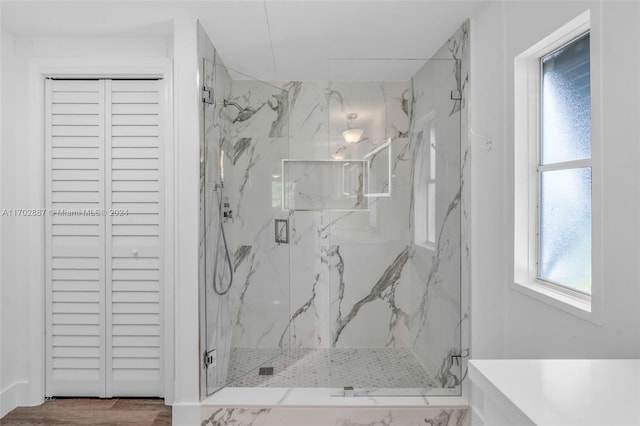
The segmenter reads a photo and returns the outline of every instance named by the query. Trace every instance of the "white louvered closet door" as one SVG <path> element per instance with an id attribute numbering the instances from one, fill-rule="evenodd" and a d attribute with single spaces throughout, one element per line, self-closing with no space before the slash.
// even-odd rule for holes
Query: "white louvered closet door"
<path id="1" fill-rule="evenodd" d="M 47 367 L 46 394 L 52 396 L 163 396 L 161 307 L 162 183 L 160 123 L 161 111 L 160 80 L 46 80 L 47 198 L 46 241 Z"/>

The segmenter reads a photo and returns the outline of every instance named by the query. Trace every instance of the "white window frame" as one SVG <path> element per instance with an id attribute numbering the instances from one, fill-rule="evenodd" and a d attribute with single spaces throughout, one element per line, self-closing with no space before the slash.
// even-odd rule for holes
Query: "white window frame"
<path id="1" fill-rule="evenodd" d="M 591 24 L 590 12 L 586 11 L 515 58 L 514 65 L 514 161 L 514 288 L 518 291 L 569 313 L 597 324 L 602 324 L 602 298 L 603 292 L 601 274 L 601 215 L 599 211 L 601 204 L 600 166 L 601 156 L 600 111 L 599 44 Z M 541 120 L 541 72 L 540 59 L 587 32 L 590 32 L 591 89 L 592 155 L 590 160 L 578 162 L 592 167 L 592 286 L 590 295 L 562 286 L 538 278 L 539 228 L 539 189 L 540 182 L 539 155 Z M 576 164 L 558 163 L 563 167 L 568 166 L 573 168 Z M 556 169 L 559 164 L 553 164 L 543 169 Z"/>
<path id="2" fill-rule="evenodd" d="M 415 128 L 424 131 L 424 136 L 420 144 L 415 147 L 415 160 L 413 181 L 414 201 L 413 209 L 414 221 L 414 244 L 427 250 L 435 251 L 437 238 L 436 201 L 437 181 L 437 161 L 435 144 L 437 137 L 436 133 L 435 112 L 433 111 L 419 120 Z M 433 200 L 429 199 L 429 185 L 433 185 Z M 430 222 L 435 223 L 433 232 L 429 232 Z M 424 181 L 418 181 L 420 176 L 425 177 Z M 423 167 L 418 170 L 419 165 Z"/>

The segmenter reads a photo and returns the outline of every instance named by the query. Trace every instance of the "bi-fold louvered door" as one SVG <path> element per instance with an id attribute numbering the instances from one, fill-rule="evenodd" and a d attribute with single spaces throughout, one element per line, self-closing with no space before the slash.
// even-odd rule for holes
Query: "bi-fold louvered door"
<path id="1" fill-rule="evenodd" d="M 47 80 L 45 121 L 46 159 L 46 394 L 50 396 L 163 396 L 162 346 L 162 223 L 163 219 L 161 118 L 162 102 L 160 80 L 101 80 Z"/>

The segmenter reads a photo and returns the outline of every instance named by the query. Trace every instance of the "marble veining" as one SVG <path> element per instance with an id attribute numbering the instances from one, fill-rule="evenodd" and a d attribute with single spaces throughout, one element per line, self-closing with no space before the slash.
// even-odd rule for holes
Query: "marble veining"
<path id="1" fill-rule="evenodd" d="M 433 264 L 428 276 L 420 304 L 419 313 L 419 326 L 414 341 L 420 337 L 424 326 L 427 320 L 428 312 L 427 304 L 428 300 L 430 287 L 436 284 L 442 279 L 439 274 L 439 269 L 441 258 L 444 254 L 444 247 L 453 243 L 446 238 L 445 233 L 448 227 L 453 214 L 458 211 L 461 200 L 464 183 L 462 179 L 463 174 L 461 174 L 460 186 L 453 199 L 448 206 L 438 234 L 435 253 L 433 257 Z M 467 154 L 466 150 L 463 165 L 463 170 L 466 162 Z"/>
<path id="2" fill-rule="evenodd" d="M 260 155 L 256 153 L 256 145 L 254 144 L 249 150 L 249 157 L 245 168 L 244 173 L 241 179 L 238 191 L 238 202 L 234 205 L 236 205 L 236 217 L 240 222 L 244 222 L 243 215 L 241 214 L 241 210 L 246 204 L 241 202 L 244 195 L 244 191 L 245 187 L 249 181 L 252 169 L 254 168 L 260 159 Z"/>
<path id="3" fill-rule="evenodd" d="M 333 407 L 332 409 L 294 408 L 277 406 L 272 408 L 246 408 L 213 406 L 204 410 L 201 426 L 223 426 L 234 425 L 257 426 L 298 426 L 302 425 L 309 426 L 470 426 L 469 410 L 461 408 L 439 408 L 435 407 L 419 408 L 375 408 Z"/>
<path id="4" fill-rule="evenodd" d="M 237 271 L 239 266 L 247 259 L 251 251 L 252 246 L 248 245 L 243 245 L 239 247 L 235 250 L 234 257 L 234 272 Z"/>
<path id="5" fill-rule="evenodd" d="M 436 418 L 432 419 L 425 419 L 426 424 L 433 426 L 461 426 L 465 425 L 469 423 L 468 414 L 468 410 L 442 410 L 440 414 Z"/>
<path id="6" fill-rule="evenodd" d="M 243 322 L 243 311 L 245 298 L 252 282 L 252 277 L 260 268 L 261 264 L 256 258 L 258 254 L 258 250 L 254 250 L 246 259 L 243 263 L 247 266 L 247 271 L 244 275 L 244 280 L 240 289 L 237 314 L 236 317 L 235 325 L 241 329 L 240 332 L 244 329 Z M 259 235 L 267 230 L 268 224 L 265 224 L 258 234 Z M 271 328 L 275 325 L 272 323 L 270 327 Z M 236 286 L 239 284 L 237 281 Z"/>
<path id="7" fill-rule="evenodd" d="M 307 312 L 310 308 L 315 307 L 314 302 L 316 298 L 316 289 L 318 284 L 320 280 L 320 274 L 316 274 L 314 282 L 311 291 L 311 297 L 301 306 L 294 312 L 290 319 L 279 340 L 278 347 L 283 347 L 285 342 L 285 338 L 289 338 L 288 334 L 287 334 L 290 329 L 295 329 L 294 324 L 295 320 L 301 315 Z M 294 330 L 294 335 L 290 337 L 295 339 L 295 331 Z"/>
<path id="8" fill-rule="evenodd" d="M 393 298 L 395 287 L 399 281 L 402 270 L 408 259 L 409 253 L 408 248 L 405 248 L 396 258 L 386 270 L 370 291 L 368 295 L 356 302 L 346 316 L 342 319 L 340 307 L 338 312 L 338 316 L 336 320 L 336 330 L 333 339 L 333 344 L 336 345 L 344 328 L 350 323 L 364 305 L 376 299 L 381 299 L 389 301 L 393 314 L 406 317 L 404 313 L 396 307 Z M 383 293 L 388 289 L 392 290 L 387 295 Z M 339 307 L 342 303 L 342 298 L 339 298 Z"/>
<path id="9" fill-rule="evenodd" d="M 219 408 L 208 418 L 201 422 L 201 426 L 224 426 L 238 423 L 239 418 L 242 418 L 242 425 L 251 426 L 261 417 L 265 417 L 270 413 L 271 409 L 269 408 L 249 409 L 235 408 Z"/>
<path id="10" fill-rule="evenodd" d="M 455 69 L 454 73 L 456 82 L 456 93 L 460 96 L 454 100 L 454 104 L 449 115 L 452 115 L 462 110 L 462 105 L 466 98 L 467 93 L 466 88 L 468 81 L 468 73 L 463 73 L 463 62 L 469 42 L 469 24 L 467 20 L 460 28 L 456 36 L 450 38 L 447 42 L 448 48 L 450 55 L 455 61 Z"/>
<path id="11" fill-rule="evenodd" d="M 242 137 L 235 142 L 233 146 L 233 163 L 235 166 L 239 159 L 246 151 L 251 145 L 251 138 L 247 137 Z"/>
<path id="12" fill-rule="evenodd" d="M 289 107 L 289 92 L 284 90 L 273 94 L 271 99 L 266 102 L 272 110 L 276 112 L 277 116 L 272 122 L 270 131 L 269 132 L 269 137 L 276 138 L 287 136 L 285 130 L 288 125 Z M 293 91 L 294 97 L 301 82 L 292 82 L 287 85 L 289 91 Z"/>
<path id="13" fill-rule="evenodd" d="M 326 253 L 326 258 L 331 258 L 335 259 L 332 265 L 333 269 L 338 272 L 338 288 L 337 295 L 339 303 L 337 305 L 337 319 L 341 321 L 342 315 L 342 301 L 344 298 L 345 289 L 344 272 L 345 265 L 344 260 L 340 253 L 340 248 L 338 244 L 329 248 Z"/>

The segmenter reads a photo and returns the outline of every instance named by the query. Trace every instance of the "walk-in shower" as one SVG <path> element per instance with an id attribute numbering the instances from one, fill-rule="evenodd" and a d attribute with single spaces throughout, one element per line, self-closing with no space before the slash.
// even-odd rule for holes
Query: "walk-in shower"
<path id="1" fill-rule="evenodd" d="M 468 351 L 466 313 L 466 263 L 464 243 L 464 183 L 466 110 L 465 97 L 468 71 L 467 32 L 463 26 L 432 59 L 417 65 L 418 70 L 408 81 L 378 82 L 323 81 L 267 83 L 245 78 L 233 79 L 206 38 L 201 43 L 203 86 L 213 87 L 212 103 L 203 108 L 201 152 L 201 283 L 219 282 L 218 286 L 201 285 L 202 398 L 224 388 L 318 388 L 333 396 L 453 396 L 462 394 Z M 349 144 L 342 136 L 345 115 L 358 113 L 358 126 L 365 132 L 357 144 Z M 224 166 L 224 185 L 216 186 L 221 172 Z M 232 213 L 225 219 L 225 202 Z M 287 238 L 280 237 L 286 228 Z"/>

